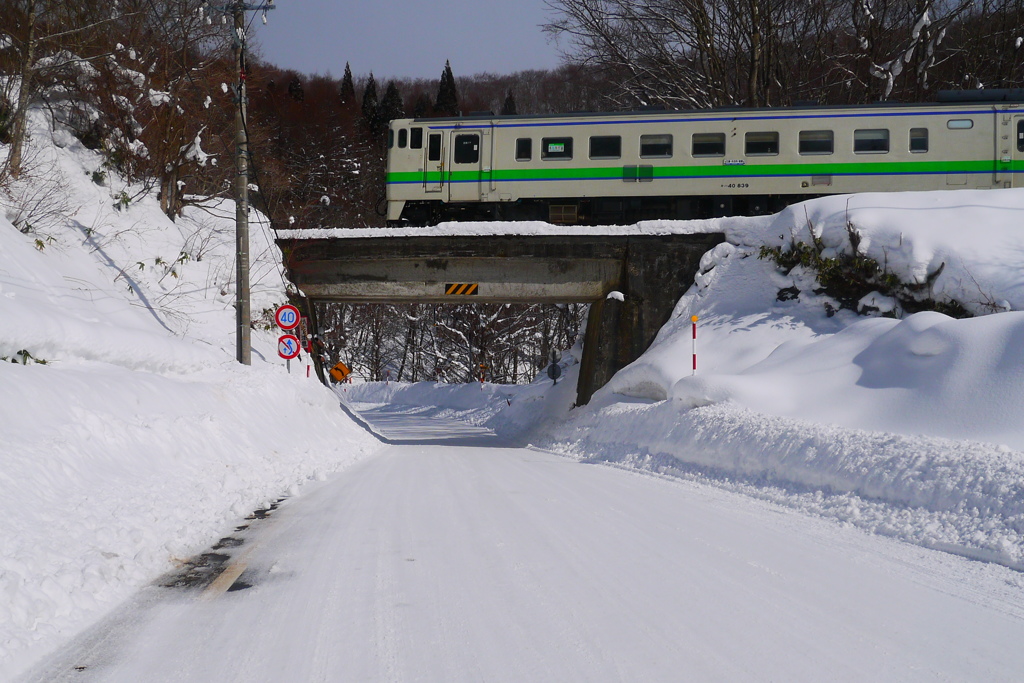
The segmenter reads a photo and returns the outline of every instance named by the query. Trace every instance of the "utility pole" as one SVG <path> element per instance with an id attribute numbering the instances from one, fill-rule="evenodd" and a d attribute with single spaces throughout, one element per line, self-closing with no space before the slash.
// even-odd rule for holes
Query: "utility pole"
<path id="1" fill-rule="evenodd" d="M 249 268 L 248 197 L 248 143 L 246 131 L 246 96 L 244 3 L 237 3 L 234 8 L 234 23 L 237 82 L 236 89 L 238 101 L 236 111 L 236 170 L 235 187 L 236 213 L 236 358 L 239 363 L 251 366 L 251 322 Z"/>
<path id="2" fill-rule="evenodd" d="M 236 358 L 239 363 L 251 366 L 251 327 L 248 212 L 249 158 L 246 118 L 247 114 L 245 35 L 245 11 L 266 11 L 274 8 L 273 0 L 266 3 L 253 4 L 242 2 L 234 2 L 223 9 L 233 14 L 234 46 L 237 77 L 236 88 L 237 103 L 236 114 L 236 174 L 234 186 L 236 205 Z"/>

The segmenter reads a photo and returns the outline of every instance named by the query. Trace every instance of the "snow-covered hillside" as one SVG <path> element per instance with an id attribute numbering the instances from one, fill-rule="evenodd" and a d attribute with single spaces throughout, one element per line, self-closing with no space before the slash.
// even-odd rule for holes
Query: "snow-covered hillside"
<path id="1" fill-rule="evenodd" d="M 125 184 L 101 168 L 101 159 L 60 128 L 51 133 L 43 116 L 33 117 L 33 161 L 27 175 L 0 198 L 0 355 L 0 441 L 0 674 L 3 680 L 177 562 L 208 546 L 253 510 L 285 494 L 299 494 L 304 481 L 322 478 L 371 452 L 378 443 L 338 410 L 335 396 L 301 370 L 289 376 L 277 354 L 274 334 L 255 330 L 253 367 L 242 367 L 234 361 L 234 204 L 227 202 L 191 208 L 174 223 L 161 213 L 154 194 Z M 285 300 L 279 253 L 259 220 L 253 220 L 251 240 L 254 317 Z"/>

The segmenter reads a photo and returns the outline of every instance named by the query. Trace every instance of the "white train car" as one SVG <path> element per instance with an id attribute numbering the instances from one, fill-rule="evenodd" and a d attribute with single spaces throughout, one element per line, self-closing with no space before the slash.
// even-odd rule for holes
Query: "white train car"
<path id="1" fill-rule="evenodd" d="M 689 218 L 774 212 L 791 203 L 815 196 L 856 192 L 1016 187 L 1024 185 L 1024 98 L 1019 91 L 949 93 L 932 104 L 646 112 L 545 116 L 477 116 L 437 119 L 402 119 L 391 122 L 387 174 L 388 223 L 426 226 L 444 220 L 541 220 L 563 224 L 611 224 L 661 218 Z"/>

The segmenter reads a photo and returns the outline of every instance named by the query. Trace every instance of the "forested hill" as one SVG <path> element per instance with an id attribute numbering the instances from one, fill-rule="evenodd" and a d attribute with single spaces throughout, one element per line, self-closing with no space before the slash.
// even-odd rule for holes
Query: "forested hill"
<path id="1" fill-rule="evenodd" d="M 256 44 L 247 62 L 250 105 L 248 127 L 256 173 L 254 201 L 278 224 L 300 227 L 377 225 L 383 221 L 376 211 L 383 194 L 383 153 L 387 121 L 400 116 L 454 115 L 479 111 L 527 114 L 644 107 L 779 106 L 808 101 L 830 104 L 930 100 L 942 89 L 1024 87 L 1024 0 L 551 0 L 552 21 L 544 28 L 566 52 L 566 64 L 555 70 L 454 76 L 447 64 L 437 64 L 438 80 L 383 79 L 354 54 L 343 77 L 298 74 L 259 60 Z M 174 218 L 186 205 L 231 191 L 235 71 L 230 26 L 207 0 L 125 0 L 115 3 L 92 0 L 6 0 L 0 24 L 0 141 L 19 151 L 2 171 L 6 176 L 32 161 L 19 155 L 24 137 L 23 115 L 29 106 L 46 106 L 89 147 L 103 152 L 108 168 L 159 192 L 164 211 Z"/>

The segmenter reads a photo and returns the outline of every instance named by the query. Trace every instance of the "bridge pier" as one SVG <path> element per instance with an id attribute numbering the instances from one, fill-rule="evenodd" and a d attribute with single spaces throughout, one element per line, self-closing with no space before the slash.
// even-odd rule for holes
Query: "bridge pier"
<path id="1" fill-rule="evenodd" d="M 577 405 L 588 404 L 594 392 L 606 384 L 615 373 L 638 358 L 650 347 L 662 326 L 669 320 L 677 302 L 694 281 L 702 255 L 724 239 L 723 234 L 709 234 L 652 238 L 628 238 L 622 258 L 622 273 L 616 290 L 622 294 L 622 300 L 608 297 L 592 302 L 587 326 L 577 394 Z"/>

